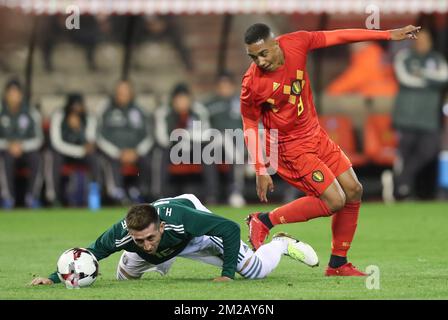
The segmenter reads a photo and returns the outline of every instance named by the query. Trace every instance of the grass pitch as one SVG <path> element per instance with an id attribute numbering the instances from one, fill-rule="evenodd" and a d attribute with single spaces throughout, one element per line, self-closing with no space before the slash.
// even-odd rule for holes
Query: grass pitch
<path id="1" fill-rule="evenodd" d="M 447 264 L 448 204 L 432 202 L 389 205 L 366 203 L 362 205 L 357 234 L 350 252 L 350 261 L 362 270 L 371 265 L 379 267 L 379 289 L 368 289 L 364 278 L 323 277 L 330 252 L 331 230 L 331 218 L 322 218 L 299 224 L 276 226 L 273 232 L 286 231 L 313 245 L 320 258 L 321 264 L 318 268 L 311 269 L 284 256 L 276 270 L 263 280 L 245 280 L 239 276 L 232 283 L 212 283 L 212 279 L 220 274 L 219 268 L 181 258 L 176 261 L 168 275 L 162 277 L 158 274 L 147 274 L 139 281 L 115 281 L 115 271 L 120 252 L 100 262 L 100 276 L 92 286 L 78 290 L 68 290 L 62 285 L 32 287 L 28 285 L 34 276 L 46 276 L 54 271 L 58 257 L 66 249 L 77 246 L 86 246 L 125 214 L 126 208 L 106 208 L 96 213 L 80 209 L 30 210 L 0 211 L 0 299 L 141 299 L 146 300 L 169 299 L 206 299 L 217 300 L 240 299 L 437 299 L 448 299 L 448 269 Z M 247 228 L 243 220 L 248 213 L 260 210 L 267 211 L 274 206 L 252 206 L 239 210 L 226 207 L 209 207 L 212 211 L 240 223 L 243 239 L 247 240 Z"/>

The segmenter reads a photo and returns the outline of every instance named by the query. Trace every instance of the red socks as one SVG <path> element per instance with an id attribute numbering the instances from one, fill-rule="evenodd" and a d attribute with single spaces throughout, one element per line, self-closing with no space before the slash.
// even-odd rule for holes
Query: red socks
<path id="1" fill-rule="evenodd" d="M 334 214 L 332 218 L 332 233 L 333 237 L 332 242 L 332 255 L 346 257 L 355 233 L 357 226 L 357 222 L 359 214 L 360 206 L 361 202 L 354 202 L 346 203 L 345 207 L 341 210 Z"/>
<path id="2" fill-rule="evenodd" d="M 331 211 L 325 203 L 320 199 L 315 197 L 307 196 L 298 199 L 275 209 L 269 213 L 269 218 L 273 225 L 302 222 L 319 217 L 332 215 Z M 332 254 L 337 256 L 346 257 L 355 233 L 357 227 L 357 223 L 361 202 L 354 202 L 346 203 L 344 208 L 333 215 L 332 220 Z"/>
<path id="3" fill-rule="evenodd" d="M 287 204 L 282 206 L 275 209 L 269 213 L 269 218 L 273 225 L 290 223 L 307 221 L 315 218 L 325 216 L 329 216 L 332 214 L 325 202 L 318 198 L 309 196 L 306 196 L 293 201 Z"/>

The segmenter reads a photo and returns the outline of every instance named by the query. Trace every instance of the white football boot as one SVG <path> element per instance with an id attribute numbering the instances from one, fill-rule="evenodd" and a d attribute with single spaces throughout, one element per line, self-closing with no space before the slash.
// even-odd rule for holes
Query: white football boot
<path id="1" fill-rule="evenodd" d="M 288 245 L 287 248 L 287 253 L 284 253 L 293 259 L 305 264 L 306 265 L 312 267 L 317 267 L 319 264 L 319 260 L 317 255 L 314 249 L 308 244 L 304 242 L 298 240 L 294 238 L 288 234 L 283 232 L 279 232 L 273 236 L 273 240 L 277 240 L 286 241 Z"/>

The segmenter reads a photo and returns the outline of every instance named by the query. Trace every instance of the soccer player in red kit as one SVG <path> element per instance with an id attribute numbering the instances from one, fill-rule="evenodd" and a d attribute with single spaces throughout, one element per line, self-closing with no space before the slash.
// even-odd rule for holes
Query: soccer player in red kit
<path id="1" fill-rule="evenodd" d="M 306 68 L 307 53 L 311 50 L 334 45 L 359 41 L 415 39 L 420 27 L 410 26 L 398 29 L 385 31 L 357 29 L 347 29 L 311 32 L 301 31 L 285 34 L 275 38 L 267 24 L 254 24 L 245 32 L 246 53 L 254 60 L 242 79 L 241 110 L 247 146 L 250 155 L 255 161 L 257 195 L 262 202 L 267 202 L 267 191 L 273 191 L 274 186 L 271 177 L 265 171 L 266 166 L 259 156 L 259 142 L 249 141 L 248 136 L 258 137 L 258 126 L 260 118 L 266 131 L 266 154 L 277 154 L 277 173 L 288 183 L 305 192 L 307 195 L 266 213 L 257 212 L 250 215 L 247 220 L 249 227 L 249 240 L 255 249 L 262 245 L 269 234 L 269 229 L 278 224 L 301 222 L 324 216 L 332 216 L 332 250 L 325 276 L 366 276 L 347 261 L 347 254 L 356 230 L 362 194 L 362 186 L 358 180 L 350 161 L 341 149 L 328 136 L 319 124 L 312 96 L 309 78 Z M 270 129 L 277 129 L 276 138 L 278 150 L 270 150 Z"/>

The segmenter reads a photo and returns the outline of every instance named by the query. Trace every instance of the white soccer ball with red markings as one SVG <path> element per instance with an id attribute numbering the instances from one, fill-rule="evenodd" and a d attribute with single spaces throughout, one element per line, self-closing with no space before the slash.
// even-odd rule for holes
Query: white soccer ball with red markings
<path id="1" fill-rule="evenodd" d="M 84 248 L 72 248 L 65 251 L 60 257 L 57 263 L 57 273 L 60 280 L 65 284 L 67 288 L 77 288 L 89 286 L 95 281 L 98 275 L 99 267 L 97 259 L 91 252 Z"/>

